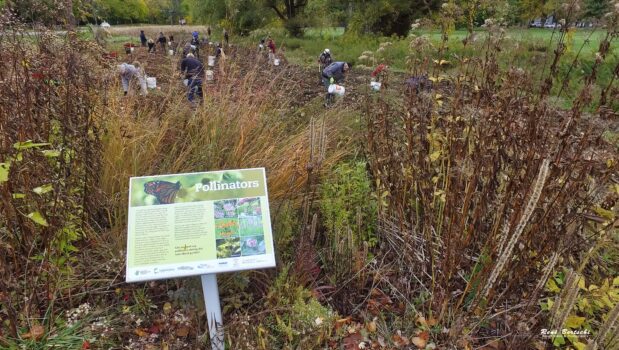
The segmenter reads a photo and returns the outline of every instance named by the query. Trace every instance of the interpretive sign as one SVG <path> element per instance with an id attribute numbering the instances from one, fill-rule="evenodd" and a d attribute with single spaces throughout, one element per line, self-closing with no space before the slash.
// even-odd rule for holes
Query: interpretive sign
<path id="1" fill-rule="evenodd" d="M 138 177 L 130 178 L 128 224 L 126 282 L 133 282 L 252 269 L 274 267 L 275 261 L 265 172 L 264 168 Z"/>

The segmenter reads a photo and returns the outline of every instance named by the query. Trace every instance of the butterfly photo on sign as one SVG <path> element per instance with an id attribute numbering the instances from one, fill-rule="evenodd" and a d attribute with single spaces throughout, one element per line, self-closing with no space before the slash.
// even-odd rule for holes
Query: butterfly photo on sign
<path id="1" fill-rule="evenodd" d="M 180 181 L 174 183 L 166 181 L 149 181 L 144 184 L 144 193 L 154 196 L 157 200 L 157 204 L 173 204 L 175 200 L 177 194 L 182 187 Z"/>

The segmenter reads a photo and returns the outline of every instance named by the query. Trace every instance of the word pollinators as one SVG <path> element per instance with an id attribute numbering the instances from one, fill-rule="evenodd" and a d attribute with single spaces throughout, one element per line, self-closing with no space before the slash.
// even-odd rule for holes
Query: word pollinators
<path id="1" fill-rule="evenodd" d="M 237 189 L 241 189 L 258 188 L 259 186 L 259 181 L 246 181 L 226 182 L 222 183 L 222 182 L 213 181 L 206 184 L 199 183 L 195 184 L 195 192 L 205 191 L 203 192 L 212 191 L 233 190 Z"/>

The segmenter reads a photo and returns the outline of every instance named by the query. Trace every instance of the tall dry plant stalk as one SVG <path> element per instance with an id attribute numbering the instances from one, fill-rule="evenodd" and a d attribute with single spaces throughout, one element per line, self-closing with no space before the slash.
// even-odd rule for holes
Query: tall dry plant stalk
<path id="1" fill-rule="evenodd" d="M 496 281 L 497 277 L 502 273 L 507 261 L 511 258 L 514 248 L 529 220 L 537 204 L 542 192 L 549 170 L 549 165 L 550 163 L 548 159 L 544 159 L 541 164 L 537 178 L 532 188 L 531 195 L 518 224 L 508 244 L 503 250 L 499 251 L 498 260 L 479 296 L 482 298 L 486 297 Z"/>
<path id="2" fill-rule="evenodd" d="M 569 269 L 566 274 L 564 287 L 561 295 L 557 300 L 551 311 L 551 321 L 552 329 L 559 330 L 563 328 L 570 313 L 577 300 L 579 288 L 578 283 L 581 278 L 575 271 Z"/>

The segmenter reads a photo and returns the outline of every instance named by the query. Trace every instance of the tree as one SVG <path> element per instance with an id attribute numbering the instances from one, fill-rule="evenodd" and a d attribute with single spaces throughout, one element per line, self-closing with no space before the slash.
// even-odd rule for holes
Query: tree
<path id="1" fill-rule="evenodd" d="M 611 5 L 610 0 L 585 0 L 584 8 L 584 12 L 583 14 L 585 18 L 590 18 L 601 19 L 609 10 Z"/>
<path id="2" fill-rule="evenodd" d="M 308 5 L 308 0 L 264 0 L 264 5 L 274 11 L 275 13 L 284 23 L 285 28 L 294 36 L 298 36 L 302 35 L 302 29 L 304 26 L 304 19 L 302 16 L 304 8 Z"/>
<path id="3" fill-rule="evenodd" d="M 394 34 L 402 36 L 407 35 L 411 24 L 414 19 L 426 16 L 440 8 L 441 0 L 349 0 L 348 3 L 352 14 L 349 20 L 349 29 L 354 32 L 361 33 L 380 33 L 384 35 L 390 35 Z"/>
<path id="4" fill-rule="evenodd" d="M 195 23 L 211 24 L 217 24 L 227 29 L 241 34 L 245 34 L 263 25 L 266 19 L 270 14 L 261 2 L 249 0 L 184 0 L 182 5 L 187 7 L 187 12 L 191 21 Z"/>

